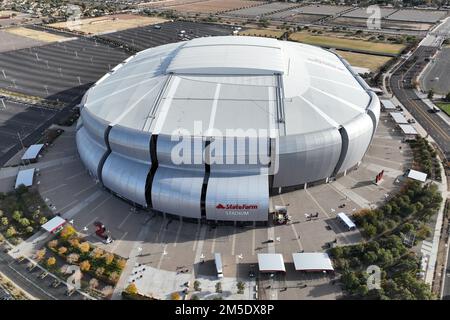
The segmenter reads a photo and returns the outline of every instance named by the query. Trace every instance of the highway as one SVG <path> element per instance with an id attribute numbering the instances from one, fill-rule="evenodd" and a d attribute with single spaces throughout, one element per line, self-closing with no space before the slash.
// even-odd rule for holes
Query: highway
<path id="1" fill-rule="evenodd" d="M 419 46 L 418 48 L 405 63 L 394 72 L 390 79 L 390 86 L 393 93 L 397 98 L 429 134 L 434 140 L 445 156 L 447 160 L 450 160 L 450 127 L 439 115 L 430 112 L 430 108 L 417 96 L 411 84 L 412 82 L 427 63 L 425 59 L 433 55 L 438 48 L 434 46 Z"/>

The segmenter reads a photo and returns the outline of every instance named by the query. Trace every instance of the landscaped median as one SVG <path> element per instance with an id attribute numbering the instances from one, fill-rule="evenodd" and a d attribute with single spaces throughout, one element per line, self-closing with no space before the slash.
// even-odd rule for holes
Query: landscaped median
<path id="1" fill-rule="evenodd" d="M 8 241 L 14 245 L 18 244 L 24 239 L 28 238 L 34 233 L 39 230 L 40 226 L 45 223 L 54 215 L 48 208 L 36 189 L 20 186 L 19 188 L 6 194 L 0 192 L 0 234 L 3 234 Z"/>
<path id="2" fill-rule="evenodd" d="M 43 98 L 35 96 L 26 95 L 21 93 L 11 91 L 0 88 L 0 98 L 4 98 L 3 97 L 12 101 L 33 105 L 36 105 L 53 109 L 61 110 L 67 105 L 60 101 L 50 100 Z"/>
<path id="3" fill-rule="evenodd" d="M 450 115 L 450 102 L 439 102 L 435 104 L 437 105 L 436 106 L 446 113 L 449 117 Z"/>
<path id="4" fill-rule="evenodd" d="M 438 212 L 442 199 L 438 189 L 434 184 L 421 185 L 420 183 L 411 181 L 404 186 L 401 191 L 380 208 L 373 210 L 366 209 L 361 211 L 354 216 L 355 222 L 361 229 L 367 241 L 360 244 L 334 248 L 329 251 L 336 269 L 341 275 L 340 280 L 347 295 L 353 298 L 364 299 L 380 299 L 411 300 L 436 299 L 430 288 L 420 277 L 421 263 L 416 250 L 410 249 L 432 233 L 427 224 L 432 216 Z"/>
<path id="5" fill-rule="evenodd" d="M 81 290 L 88 292 L 90 295 L 102 298 L 107 298 L 112 295 L 114 287 L 117 283 L 126 264 L 126 260 L 115 254 L 106 251 L 94 245 L 78 234 L 72 225 L 67 224 L 55 238 L 47 242 L 46 246 L 35 252 L 34 259 L 44 267 L 54 274 L 67 281 L 72 272 L 68 272 L 72 266 L 77 266 L 80 270 L 81 282 Z"/>
<path id="6" fill-rule="evenodd" d="M 406 46 L 403 44 L 389 43 L 381 40 L 375 41 L 370 41 L 364 38 L 353 38 L 349 36 L 345 36 L 336 34 L 321 34 L 320 31 L 315 33 L 306 31 L 299 31 L 301 32 L 296 32 L 289 35 L 289 40 L 300 42 L 308 44 L 330 48 L 353 50 L 356 52 L 369 52 L 379 54 L 397 55 L 401 53 Z"/>

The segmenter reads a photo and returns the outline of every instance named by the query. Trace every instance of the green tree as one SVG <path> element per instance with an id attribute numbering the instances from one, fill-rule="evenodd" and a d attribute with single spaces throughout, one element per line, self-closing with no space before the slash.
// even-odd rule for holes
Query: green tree
<path id="1" fill-rule="evenodd" d="M 20 211 L 16 210 L 15 210 L 12 215 L 12 217 L 15 221 L 20 222 L 21 218 L 22 218 L 22 213 Z"/>
<path id="2" fill-rule="evenodd" d="M 17 233 L 16 229 L 12 226 L 11 226 L 7 229 L 6 234 L 6 235 L 9 239 L 10 238 L 16 235 Z"/>
<path id="3" fill-rule="evenodd" d="M 7 217 L 2 217 L 1 220 L 1 224 L 4 226 L 6 226 L 10 223 L 9 222 Z"/>
<path id="4" fill-rule="evenodd" d="M 432 100 L 434 96 L 434 92 L 433 89 L 431 89 L 428 91 L 427 98 L 431 100 Z"/>
<path id="5" fill-rule="evenodd" d="M 21 218 L 23 219 L 20 219 L 20 224 L 21 226 L 26 227 L 30 226 L 30 222 L 29 219 L 25 218 Z"/>

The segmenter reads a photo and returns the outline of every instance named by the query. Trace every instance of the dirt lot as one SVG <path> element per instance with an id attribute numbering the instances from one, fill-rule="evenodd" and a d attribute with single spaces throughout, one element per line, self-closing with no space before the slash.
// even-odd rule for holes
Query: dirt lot
<path id="1" fill-rule="evenodd" d="M 139 27 L 161 23 L 165 22 L 165 19 L 154 17 L 146 17 L 128 14 L 122 15 L 114 15 L 102 17 L 83 19 L 78 22 L 71 24 L 64 22 L 51 24 L 52 27 L 61 28 L 69 28 L 77 30 L 87 34 L 100 34 L 118 31 Z"/>
<path id="2" fill-rule="evenodd" d="M 249 29 L 247 30 L 241 31 L 239 34 L 243 36 L 257 36 L 274 38 L 278 38 L 282 36 L 284 32 L 279 30 L 261 29 Z"/>
<path id="3" fill-rule="evenodd" d="M 245 8 L 254 6 L 265 3 L 262 1 L 236 0 L 229 0 L 225 1 L 221 0 L 210 0 L 208 1 L 203 1 L 190 4 L 186 4 L 171 6 L 170 9 L 173 9 L 179 12 L 187 12 L 210 13 L 214 13 Z"/>
<path id="4" fill-rule="evenodd" d="M 338 50 L 337 53 L 349 62 L 353 66 L 367 68 L 373 72 L 377 71 L 386 63 L 392 59 L 388 57 L 365 54 L 343 51 Z"/>
<path id="5" fill-rule="evenodd" d="M 48 43 L 60 41 L 67 39 L 67 38 L 45 32 L 29 29 L 21 27 L 16 27 L 18 28 L 10 28 L 5 30 L 5 32 L 16 35 L 32 39 L 43 42 L 47 42 Z"/>
<path id="6" fill-rule="evenodd" d="M 318 35 L 308 32 L 303 31 L 291 34 L 289 38 L 291 40 L 319 46 L 360 50 L 382 53 L 397 54 L 403 51 L 404 45 L 379 42 L 372 42 L 360 37 L 361 39 L 345 37 L 343 35 L 329 34 Z"/>

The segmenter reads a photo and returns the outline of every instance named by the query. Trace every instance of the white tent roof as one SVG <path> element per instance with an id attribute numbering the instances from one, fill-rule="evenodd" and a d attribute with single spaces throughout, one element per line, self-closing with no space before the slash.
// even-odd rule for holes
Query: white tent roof
<path id="1" fill-rule="evenodd" d="M 408 122 L 402 113 L 398 112 L 391 112 L 390 114 L 394 120 L 397 124 L 408 124 Z"/>
<path id="2" fill-rule="evenodd" d="M 36 159 L 38 155 L 42 149 L 44 145 L 45 144 L 34 144 L 29 147 L 24 154 L 21 159 L 24 160 L 31 160 Z"/>
<path id="3" fill-rule="evenodd" d="M 380 101 L 384 108 L 388 110 L 395 110 L 396 108 L 396 107 L 392 101 L 393 100 L 387 99 L 380 99 Z"/>
<path id="4" fill-rule="evenodd" d="M 345 213 L 341 212 L 337 214 L 337 217 L 341 219 L 348 227 L 349 228 L 356 228 L 356 226 L 352 220 L 345 214 Z"/>
<path id="5" fill-rule="evenodd" d="M 33 168 L 31 169 L 23 170 L 19 171 L 16 180 L 15 189 L 17 189 L 22 184 L 28 187 L 33 185 L 33 181 L 35 169 Z"/>
<path id="6" fill-rule="evenodd" d="M 258 263 L 260 272 L 286 272 L 284 261 L 282 254 L 270 253 L 267 253 L 263 254 L 258 254 Z"/>
<path id="7" fill-rule="evenodd" d="M 50 220 L 44 224 L 43 223 L 42 228 L 48 232 L 52 232 L 61 226 L 66 223 L 66 220 L 60 217 L 60 216 L 56 216 Z"/>
<path id="8" fill-rule="evenodd" d="M 294 265 L 296 270 L 305 271 L 313 271 L 334 270 L 330 259 L 327 253 L 321 253 L 309 252 L 307 253 L 293 253 L 293 257 Z"/>
<path id="9" fill-rule="evenodd" d="M 403 132 L 404 134 L 409 135 L 416 135 L 418 134 L 414 127 L 412 125 L 408 125 L 400 124 L 399 126 Z"/>
<path id="10" fill-rule="evenodd" d="M 407 177 L 418 181 L 425 182 L 427 177 L 427 174 L 422 172 L 410 169 L 408 173 Z"/>

